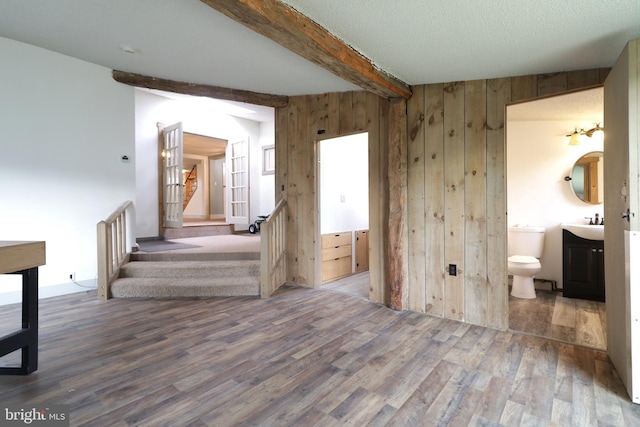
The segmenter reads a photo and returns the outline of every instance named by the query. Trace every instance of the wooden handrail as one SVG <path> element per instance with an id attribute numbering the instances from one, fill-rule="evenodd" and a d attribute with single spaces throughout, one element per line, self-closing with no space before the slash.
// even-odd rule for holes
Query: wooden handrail
<path id="1" fill-rule="evenodd" d="M 185 185 L 192 177 L 193 174 L 194 176 L 194 180 L 196 177 L 196 173 L 197 175 L 196 169 L 197 165 L 193 165 L 192 169 L 190 171 L 185 180 Z"/>
<path id="2" fill-rule="evenodd" d="M 105 301 L 111 297 L 109 287 L 111 283 L 119 274 L 120 267 L 129 260 L 130 252 L 127 247 L 127 212 L 129 208 L 133 206 L 133 202 L 127 201 L 115 210 L 107 219 L 100 221 L 97 225 L 98 267 L 98 300 Z"/>
<path id="3" fill-rule="evenodd" d="M 196 190 L 198 185 L 197 176 L 197 165 L 194 165 L 187 176 L 184 182 L 183 205 L 183 210 L 185 210 Z"/>
<path id="4" fill-rule="evenodd" d="M 287 267 L 286 256 L 286 245 L 287 207 L 286 200 L 280 200 L 277 204 L 273 211 L 260 227 L 261 231 L 261 298 L 267 298 L 286 282 Z"/>

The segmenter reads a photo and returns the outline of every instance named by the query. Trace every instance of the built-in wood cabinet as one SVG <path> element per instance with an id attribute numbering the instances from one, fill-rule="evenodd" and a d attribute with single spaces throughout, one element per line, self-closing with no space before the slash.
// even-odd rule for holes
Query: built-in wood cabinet
<path id="1" fill-rule="evenodd" d="M 369 270 L 369 230 L 356 230 L 354 240 L 355 238 L 355 272 L 357 273 Z"/>
<path id="2" fill-rule="evenodd" d="M 581 238 L 566 230 L 563 230 L 563 296 L 571 298 L 577 298 L 589 300 L 601 301 L 605 301 L 604 256 L 604 242 L 600 241 Z"/>
<path id="3" fill-rule="evenodd" d="M 322 282 L 324 283 L 352 274 L 352 231 L 347 232 L 325 234 L 321 236 L 322 256 Z"/>
<path id="4" fill-rule="evenodd" d="M 326 283 L 359 272 L 365 271 L 369 269 L 368 254 L 368 230 L 357 230 L 325 234 L 321 235 L 322 267 L 322 283 Z M 355 269 L 353 261 L 355 255 Z"/>

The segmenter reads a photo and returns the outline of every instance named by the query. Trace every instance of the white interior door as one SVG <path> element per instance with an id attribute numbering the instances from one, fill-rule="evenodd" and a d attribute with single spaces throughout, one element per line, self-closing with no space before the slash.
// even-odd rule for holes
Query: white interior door
<path id="1" fill-rule="evenodd" d="M 183 166 L 183 145 L 182 122 L 163 128 L 163 137 L 164 141 L 163 150 L 163 163 L 164 167 L 163 176 L 163 194 L 164 226 L 168 228 L 181 228 L 183 224 L 183 197 L 184 187 L 182 170 Z"/>
<path id="2" fill-rule="evenodd" d="M 226 154 L 226 172 L 227 176 L 226 183 L 227 194 L 226 201 L 226 222 L 230 224 L 249 224 L 249 147 L 248 138 L 237 140 L 230 140 L 227 145 Z"/>
<path id="3" fill-rule="evenodd" d="M 605 81 L 604 124 L 605 129 L 604 156 L 605 192 L 604 196 L 605 236 L 605 270 L 607 333 L 607 346 L 608 354 L 626 387 L 633 402 L 640 403 L 640 302 L 637 294 L 640 283 L 640 272 L 629 260 L 638 263 L 638 245 L 640 191 L 639 166 L 639 116 L 640 92 L 638 87 L 640 64 L 640 44 L 638 39 L 628 43 Z"/>

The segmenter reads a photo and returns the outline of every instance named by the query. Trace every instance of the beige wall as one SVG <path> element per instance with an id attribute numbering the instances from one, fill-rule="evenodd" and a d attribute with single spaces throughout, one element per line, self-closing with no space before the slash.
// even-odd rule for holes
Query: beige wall
<path id="1" fill-rule="evenodd" d="M 561 93 L 601 84 L 609 70 L 587 70 L 540 75 L 413 86 L 413 97 L 406 103 L 391 102 L 363 91 L 292 97 L 288 106 L 276 111 L 276 198 L 287 198 L 289 209 L 288 247 L 289 267 L 288 281 L 310 286 L 319 286 L 318 245 L 315 145 L 316 140 L 362 131 L 369 131 L 371 299 L 397 308 L 415 310 L 470 323 L 504 329 L 508 326 L 506 252 L 506 207 L 504 119 L 505 104 Z M 456 276 L 448 275 L 448 264 L 455 264 L 459 270 Z"/>

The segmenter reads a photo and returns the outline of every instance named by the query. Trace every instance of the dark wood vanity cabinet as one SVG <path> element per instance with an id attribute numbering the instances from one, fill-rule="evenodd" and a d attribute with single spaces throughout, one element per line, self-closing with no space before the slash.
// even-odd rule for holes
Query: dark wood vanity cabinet
<path id="1" fill-rule="evenodd" d="M 604 241 L 590 240 L 579 237 L 566 230 L 563 230 L 563 296 L 565 297 L 599 301 L 605 301 L 604 258 Z"/>

